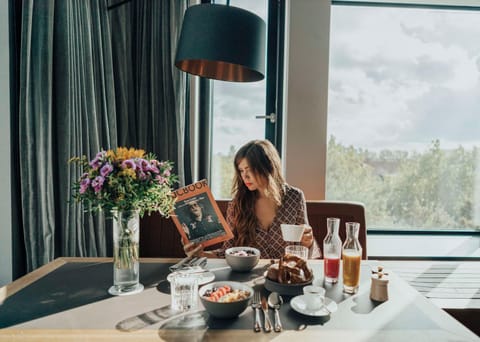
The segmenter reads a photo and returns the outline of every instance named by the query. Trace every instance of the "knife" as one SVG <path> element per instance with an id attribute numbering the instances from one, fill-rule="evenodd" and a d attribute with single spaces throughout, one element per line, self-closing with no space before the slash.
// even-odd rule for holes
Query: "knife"
<path id="1" fill-rule="evenodd" d="M 269 316 L 268 311 L 268 306 L 267 301 L 265 297 L 262 297 L 261 301 L 262 305 L 262 309 L 264 313 L 264 328 L 265 332 L 271 332 L 272 326 Z"/>

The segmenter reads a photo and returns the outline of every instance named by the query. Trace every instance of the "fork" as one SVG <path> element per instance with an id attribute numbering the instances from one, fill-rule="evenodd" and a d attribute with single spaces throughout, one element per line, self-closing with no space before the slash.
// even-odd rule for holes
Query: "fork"
<path id="1" fill-rule="evenodd" d="M 261 330 L 261 326 L 260 311 L 261 305 L 260 292 L 256 290 L 254 292 L 253 300 L 250 306 L 254 309 L 255 315 L 254 331 L 256 332 L 260 332 Z"/>

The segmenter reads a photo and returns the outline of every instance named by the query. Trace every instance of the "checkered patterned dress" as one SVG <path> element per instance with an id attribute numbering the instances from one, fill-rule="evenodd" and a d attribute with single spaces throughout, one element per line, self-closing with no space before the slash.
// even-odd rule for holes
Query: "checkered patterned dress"
<path id="1" fill-rule="evenodd" d="M 267 230 L 263 229 L 258 225 L 256 229 L 256 235 L 257 247 L 261 253 L 261 258 L 266 258 L 279 259 L 284 253 L 284 249 L 288 243 L 284 241 L 282 237 L 280 225 L 284 223 L 287 224 L 308 224 L 308 219 L 306 209 L 306 204 L 304 194 L 300 189 L 287 185 L 286 184 L 285 189 L 286 190 L 282 205 L 278 210 L 276 215 Z M 309 258 L 321 258 L 321 252 L 314 238 L 314 242 L 310 249 Z M 233 231 L 235 229 L 235 225 L 233 221 L 232 210 L 232 202 L 230 202 L 227 211 L 227 222 Z M 233 246 L 233 239 L 224 242 L 220 255 L 224 255 L 225 250 Z"/>

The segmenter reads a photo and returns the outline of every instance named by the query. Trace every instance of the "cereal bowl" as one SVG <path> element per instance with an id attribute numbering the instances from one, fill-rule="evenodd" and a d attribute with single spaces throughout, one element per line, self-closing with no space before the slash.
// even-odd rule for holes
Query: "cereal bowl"
<path id="1" fill-rule="evenodd" d="M 205 309 L 211 316 L 224 319 L 237 317 L 239 315 L 247 308 L 253 296 L 253 290 L 251 287 L 239 282 L 227 281 L 220 281 L 207 284 L 203 286 L 199 289 L 199 297 Z M 231 292 L 221 291 L 227 287 L 230 288 Z M 225 294 L 215 295 L 213 293 L 221 293 L 226 292 Z M 226 300 L 225 302 L 221 300 Z"/>
<path id="2" fill-rule="evenodd" d="M 260 252 L 258 249 L 251 247 L 233 247 L 225 250 L 225 258 L 227 263 L 233 271 L 240 272 L 247 272 L 254 268 L 258 264 L 260 257 Z"/>

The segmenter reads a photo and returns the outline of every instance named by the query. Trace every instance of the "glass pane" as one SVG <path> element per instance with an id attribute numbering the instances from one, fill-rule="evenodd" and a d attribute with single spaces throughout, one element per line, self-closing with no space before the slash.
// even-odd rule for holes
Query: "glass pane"
<path id="1" fill-rule="evenodd" d="M 234 172 L 233 167 L 233 158 L 236 151 L 245 143 L 254 139 L 263 139 L 265 135 L 265 120 L 255 119 L 255 115 L 264 115 L 266 103 L 266 82 L 263 80 L 258 82 L 241 83 L 235 82 L 213 81 L 213 125 L 212 148 L 212 172 L 210 183 L 215 199 L 231 198 L 231 186 Z M 267 22 L 267 0 L 260 1 L 256 0 L 238 0 L 229 2 L 233 6 L 240 7 L 255 13 Z"/>
<path id="2" fill-rule="evenodd" d="M 480 179 L 478 169 L 480 138 L 480 45 L 477 40 L 480 35 L 480 11 L 397 8 L 332 6 L 328 127 L 327 178 L 327 200 L 359 200 L 366 205 L 368 228 L 399 229 L 479 229 Z"/>

